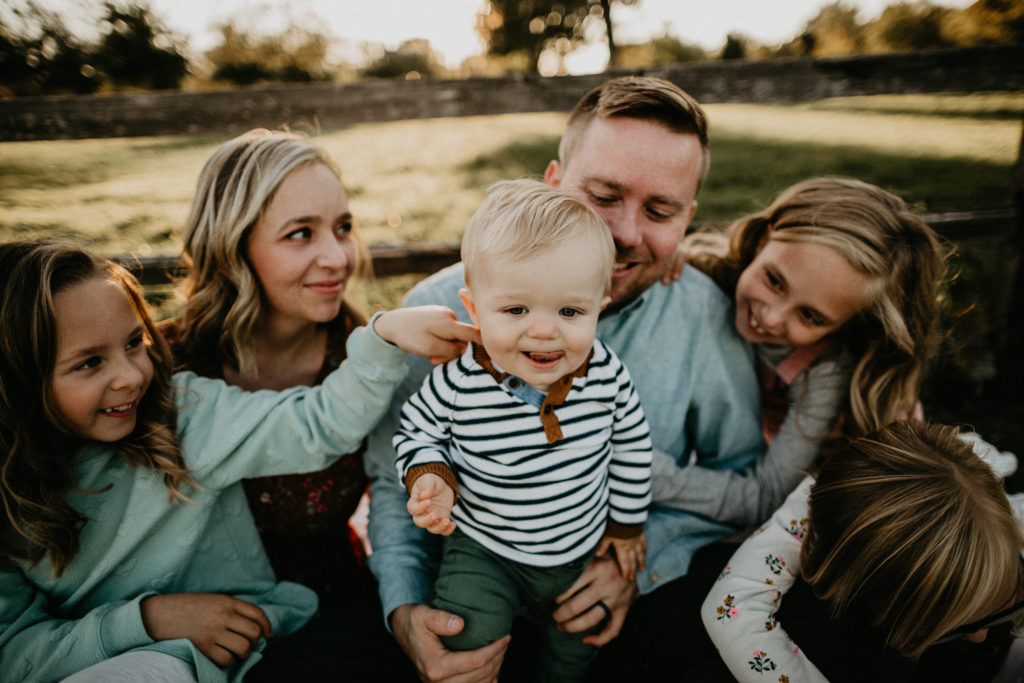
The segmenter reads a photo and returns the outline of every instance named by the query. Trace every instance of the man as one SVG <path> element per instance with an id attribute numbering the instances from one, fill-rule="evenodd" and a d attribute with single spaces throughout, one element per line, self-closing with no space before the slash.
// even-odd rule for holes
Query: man
<path id="1" fill-rule="evenodd" d="M 649 422 L 656 455 L 652 486 L 656 498 L 645 527 L 648 542 L 647 567 L 634 582 L 622 578 L 612 557 L 596 558 L 561 600 L 553 615 L 565 632 L 581 633 L 602 625 L 583 639 L 598 647 L 611 641 L 619 632 L 637 592 L 647 593 L 685 574 L 697 548 L 733 534 L 735 527 L 656 502 L 659 490 L 678 504 L 692 458 L 709 470 L 737 470 L 751 466 L 764 448 L 760 434 L 758 391 L 751 351 L 733 329 L 731 301 L 704 276 L 690 267 L 671 285 L 658 284 L 670 269 L 675 251 L 697 207 L 695 198 L 708 170 L 706 120 L 698 104 L 673 84 L 654 78 L 625 77 L 609 81 L 584 96 L 572 113 L 559 148 L 559 161 L 550 162 L 543 180 L 574 194 L 595 208 L 606 220 L 617 248 L 610 303 L 599 320 L 597 337 L 616 351 L 629 368 Z M 447 652 L 436 636 L 457 633 L 462 627 L 461 618 L 429 607 L 439 548 L 436 540 L 414 525 L 405 507 L 408 495 L 396 476 L 391 442 L 402 403 L 420 386 L 430 367 L 416 363 L 393 400 L 392 409 L 369 438 L 367 470 L 372 479 L 369 530 L 373 550 L 369 563 L 378 580 L 387 622 L 425 680 L 486 681 L 496 678 L 509 637 L 469 652 Z M 406 305 L 445 304 L 467 319 L 457 293 L 464 285 L 461 264 L 433 275 L 411 291 Z"/>

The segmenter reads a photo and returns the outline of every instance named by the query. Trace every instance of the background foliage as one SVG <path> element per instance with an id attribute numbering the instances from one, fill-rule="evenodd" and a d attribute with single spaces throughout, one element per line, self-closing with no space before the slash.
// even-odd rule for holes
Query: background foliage
<path id="1" fill-rule="evenodd" d="M 1024 3 L 1019 0 L 979 0 L 962 11 L 936 6 L 926 1 L 891 3 L 877 19 L 862 23 L 856 9 L 840 1 L 826 6 L 794 37 L 780 45 L 764 45 L 738 34 L 730 34 L 720 50 L 708 51 L 665 34 L 639 45 L 621 45 L 614 39 L 614 8 L 644 0 L 487 0 L 478 14 L 476 29 L 487 45 L 485 54 L 471 57 L 455 70 L 448 70 L 426 40 L 410 40 L 394 50 L 368 45 L 360 62 L 351 64 L 339 57 L 338 42 L 316 20 L 291 18 L 274 34 L 255 28 L 261 8 L 219 27 L 220 43 L 203 54 L 191 54 L 184 41 L 170 34 L 144 0 L 109 0 L 97 6 L 86 5 L 100 31 L 97 38 L 82 37 L 69 30 L 60 15 L 43 7 L 44 0 L 0 0 L 0 96 L 90 93 L 137 89 L 193 88 L 275 82 L 343 81 L 361 78 L 416 78 L 482 76 L 513 72 L 536 73 L 544 60 L 550 65 L 545 73 L 562 73 L 566 56 L 583 43 L 606 43 L 611 67 L 641 68 L 676 62 L 712 59 L 757 59 L 781 56 L 827 56 L 1001 43 L 1024 42 Z"/>

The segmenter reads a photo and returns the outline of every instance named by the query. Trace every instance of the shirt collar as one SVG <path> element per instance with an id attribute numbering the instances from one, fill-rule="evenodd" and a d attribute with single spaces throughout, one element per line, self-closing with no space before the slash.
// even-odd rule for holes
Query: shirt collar
<path id="1" fill-rule="evenodd" d="M 593 355 L 593 348 L 580 367 L 556 380 L 550 387 L 546 395 L 534 389 L 520 379 L 496 368 L 483 346 L 479 344 L 473 344 L 473 358 L 482 367 L 501 385 L 506 387 L 519 398 L 538 407 L 540 416 L 548 442 L 553 443 L 563 438 L 562 433 L 555 409 L 564 403 L 571 390 L 574 378 L 581 378 L 587 375 L 590 360 Z M 528 393 L 519 390 L 528 389 L 543 397 L 539 406 L 528 398 Z"/>

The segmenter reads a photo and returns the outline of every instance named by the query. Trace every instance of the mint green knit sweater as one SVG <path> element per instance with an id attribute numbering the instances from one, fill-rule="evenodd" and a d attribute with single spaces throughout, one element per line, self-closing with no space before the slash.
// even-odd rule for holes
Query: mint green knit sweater
<path id="1" fill-rule="evenodd" d="M 225 593 L 261 606 L 270 620 L 274 639 L 293 633 L 306 623 L 318 607 L 314 592 L 295 583 L 276 582 L 251 518 L 240 482 L 242 478 L 316 470 L 328 465 L 334 454 L 352 452 L 384 412 L 394 388 L 405 374 L 405 353 L 362 327 L 348 337 L 348 360 L 319 387 L 249 393 L 221 382 L 187 373 L 174 375 L 179 431 L 188 468 L 202 489 L 184 491 L 195 504 L 170 501 L 161 477 L 150 470 L 128 467 L 107 444 L 89 443 L 73 455 L 76 483 L 81 491 L 108 489 L 94 494 L 71 492 L 66 499 L 88 519 L 81 532 L 81 550 L 59 578 L 54 578 L 47 558 L 33 567 L 23 563 L 0 571 L 0 681 L 54 681 L 100 661 L 131 650 L 158 650 L 194 663 L 200 682 L 238 681 L 260 654 L 224 671 L 184 640 L 154 642 L 143 627 L 139 602 L 148 595 L 188 592 Z"/>

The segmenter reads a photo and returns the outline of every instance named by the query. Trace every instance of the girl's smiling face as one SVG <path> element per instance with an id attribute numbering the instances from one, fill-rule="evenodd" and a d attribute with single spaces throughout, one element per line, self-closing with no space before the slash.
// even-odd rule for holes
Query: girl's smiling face
<path id="1" fill-rule="evenodd" d="M 774 240 L 769 236 L 760 248 L 755 258 L 742 272 L 736 287 L 736 329 L 750 343 L 764 343 L 792 347 L 812 345 L 838 330 L 868 304 L 872 282 L 870 278 L 854 269 L 845 257 L 829 246 L 808 242 L 793 242 Z"/>
<path id="2" fill-rule="evenodd" d="M 80 438 L 106 442 L 114 442 L 129 436 L 136 423 L 138 406 L 153 377 L 154 368 L 147 351 L 145 331 L 125 292 L 118 283 L 100 275 L 66 288 L 53 296 L 57 330 L 57 349 L 52 384 L 53 406 L 65 426 Z"/>

